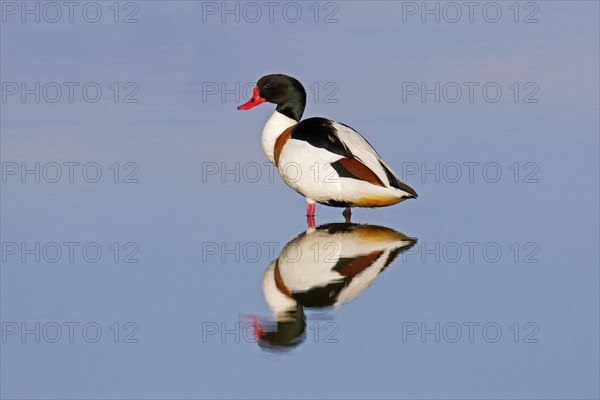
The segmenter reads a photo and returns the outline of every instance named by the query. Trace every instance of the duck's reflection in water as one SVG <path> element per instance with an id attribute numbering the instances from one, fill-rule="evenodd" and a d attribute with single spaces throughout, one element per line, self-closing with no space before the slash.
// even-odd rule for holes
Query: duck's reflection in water
<path id="1" fill-rule="evenodd" d="M 288 243 L 282 251 L 278 259 L 272 262 L 266 270 L 263 280 L 263 290 L 266 302 L 274 313 L 274 321 L 268 322 L 255 321 L 255 334 L 261 347 L 266 349 L 283 350 L 296 346 L 304 340 L 306 328 L 305 308 L 320 308 L 338 305 L 351 301 L 366 289 L 380 273 L 390 265 L 398 255 L 412 247 L 417 241 L 389 228 L 378 226 L 347 223 L 332 223 L 309 229 Z"/>

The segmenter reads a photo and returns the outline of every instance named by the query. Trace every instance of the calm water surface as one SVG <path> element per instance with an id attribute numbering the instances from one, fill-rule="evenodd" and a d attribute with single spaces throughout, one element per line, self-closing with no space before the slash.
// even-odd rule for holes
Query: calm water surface
<path id="1" fill-rule="evenodd" d="M 276 11 L 271 24 L 264 9 L 258 22 L 240 2 L 240 22 L 230 15 L 221 23 L 221 3 L 142 1 L 119 4 L 117 17 L 112 2 L 99 2 L 103 17 L 96 23 L 86 22 L 77 9 L 72 24 L 65 9 L 58 23 L 21 21 L 20 10 L 4 6 L 1 30 L 2 235 L 0 395 L 10 398 L 599 398 L 598 150 L 598 2 L 521 2 L 518 16 L 502 1 L 502 18 L 495 24 L 478 15 L 458 23 L 422 21 L 419 13 L 401 2 L 321 2 L 316 22 L 312 3 L 299 3 L 303 18 L 293 24 Z M 355 210 L 351 225 L 345 225 L 340 210 L 317 205 L 316 230 L 307 231 L 304 200 L 283 183 L 262 152 L 259 135 L 274 106 L 267 104 L 246 112 L 236 111 L 260 76 L 278 71 L 300 78 L 310 95 L 305 116 L 325 116 L 349 124 L 364 134 L 383 157 L 421 197 L 390 208 Z M 34 92 L 23 95 L 21 83 Z M 537 22 L 523 23 L 530 13 Z"/>

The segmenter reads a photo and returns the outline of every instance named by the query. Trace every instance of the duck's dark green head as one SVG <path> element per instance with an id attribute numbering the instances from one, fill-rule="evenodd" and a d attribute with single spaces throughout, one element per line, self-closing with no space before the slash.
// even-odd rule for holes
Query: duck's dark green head
<path id="1" fill-rule="evenodd" d="M 238 107 L 238 110 L 248 110 L 266 101 L 272 103 L 277 104 L 277 111 L 300 122 L 306 103 L 306 93 L 304 88 L 298 80 L 292 77 L 281 74 L 273 74 L 264 76 L 259 79 L 256 86 L 253 91 L 253 96 L 248 102 Z"/>

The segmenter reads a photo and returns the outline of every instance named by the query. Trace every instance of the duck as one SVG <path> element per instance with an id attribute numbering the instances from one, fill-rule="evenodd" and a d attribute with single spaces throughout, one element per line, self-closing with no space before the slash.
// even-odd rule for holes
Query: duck
<path id="1" fill-rule="evenodd" d="M 295 78 L 282 74 L 270 74 L 260 78 L 253 90 L 252 98 L 236 108 L 240 110 L 249 110 L 265 102 L 276 104 L 276 109 L 264 126 L 262 133 L 262 147 L 267 157 L 276 167 L 284 182 L 294 190 L 306 198 L 307 205 L 307 217 L 314 217 L 316 203 L 328 206 L 345 208 L 343 213 L 348 223 L 352 207 L 361 207 L 372 208 L 394 205 L 408 199 L 416 199 L 418 196 L 415 190 L 401 181 L 391 168 L 385 163 L 376 151 L 360 133 L 348 125 L 321 117 L 302 118 L 306 105 L 306 92 L 302 84 Z"/>
<path id="2" fill-rule="evenodd" d="M 306 326 L 306 317 L 304 309 L 325 309 L 351 302 L 367 289 L 379 275 L 391 265 L 398 256 L 416 245 L 417 239 L 405 235 L 390 228 L 376 225 L 348 223 L 329 223 L 313 228 L 309 228 L 285 245 L 277 259 L 271 262 L 264 273 L 262 287 L 264 298 L 272 312 L 274 320 L 270 322 L 263 321 L 260 317 L 252 316 L 255 337 L 260 347 L 269 349 L 294 347 L 302 342 Z"/>

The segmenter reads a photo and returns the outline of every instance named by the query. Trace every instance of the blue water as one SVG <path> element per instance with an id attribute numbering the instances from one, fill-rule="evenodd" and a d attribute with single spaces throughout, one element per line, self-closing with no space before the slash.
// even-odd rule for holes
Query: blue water
<path id="1" fill-rule="evenodd" d="M 599 398 L 599 140 L 599 3 L 586 1 L 522 2 L 500 2 L 500 20 L 481 3 L 470 22 L 467 8 L 453 24 L 454 10 L 439 2 L 439 24 L 420 9 L 422 2 L 334 2 L 318 4 L 318 16 L 313 2 L 280 3 L 270 23 L 266 7 L 259 17 L 243 3 L 230 2 L 221 22 L 222 3 L 186 1 L 118 2 L 96 2 L 102 13 L 97 23 L 93 9 L 80 2 L 71 22 L 64 6 L 60 17 L 39 3 L 40 22 L 22 11 L 22 3 L 2 2 L 1 79 L 2 236 L 0 394 L 2 398 L 583 398 Z M 274 349 L 256 342 L 249 314 L 272 328 L 276 319 L 263 294 L 263 275 L 288 243 L 306 232 L 305 201 L 283 183 L 262 152 L 259 133 L 274 107 L 269 103 L 244 112 L 235 109 L 249 97 L 253 81 L 274 71 L 291 75 L 303 81 L 310 96 L 305 116 L 325 116 L 349 124 L 362 133 L 396 172 L 419 193 L 419 198 L 388 208 L 355 210 L 351 222 L 389 228 L 416 240 L 349 303 L 323 308 L 303 308 L 304 325 L 292 347 Z M 340 209 L 317 206 L 316 225 L 344 222 Z M 380 244 L 374 237 L 361 254 L 375 251 Z"/>

